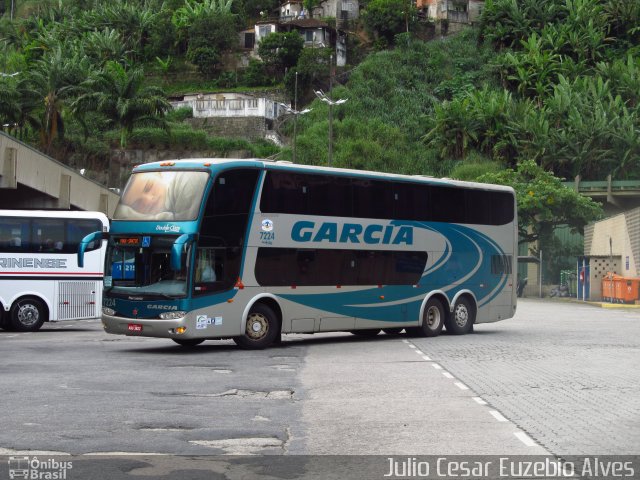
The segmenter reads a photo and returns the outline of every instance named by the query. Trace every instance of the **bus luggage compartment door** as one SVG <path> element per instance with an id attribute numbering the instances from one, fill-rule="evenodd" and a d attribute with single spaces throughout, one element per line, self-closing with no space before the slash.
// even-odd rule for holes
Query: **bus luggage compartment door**
<path id="1" fill-rule="evenodd" d="M 65 320 L 91 318 L 96 318 L 98 315 L 97 311 L 98 289 L 101 288 L 101 282 L 91 281 L 60 281 L 58 287 L 58 308 L 56 320 Z"/>

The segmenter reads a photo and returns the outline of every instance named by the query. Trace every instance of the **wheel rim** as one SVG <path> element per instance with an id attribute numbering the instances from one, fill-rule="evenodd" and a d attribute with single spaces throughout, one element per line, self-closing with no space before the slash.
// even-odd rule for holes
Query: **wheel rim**
<path id="1" fill-rule="evenodd" d="M 24 304 L 19 307 L 17 314 L 17 319 L 23 326 L 28 327 L 32 326 L 38 323 L 39 319 L 39 311 L 36 305 L 30 304 Z"/>
<path id="2" fill-rule="evenodd" d="M 258 340 L 266 336 L 269 330 L 269 323 L 266 317 L 259 313 L 251 313 L 247 319 L 247 323 L 246 332 L 247 336 L 253 340 Z"/>
<path id="3" fill-rule="evenodd" d="M 436 330 L 440 324 L 441 320 L 441 313 L 438 308 L 434 306 L 430 306 L 427 310 L 425 319 L 427 328 L 431 330 Z"/>
<path id="4" fill-rule="evenodd" d="M 469 313 L 467 307 L 463 304 L 458 304 L 455 309 L 455 322 L 458 327 L 465 327 L 469 320 Z"/>

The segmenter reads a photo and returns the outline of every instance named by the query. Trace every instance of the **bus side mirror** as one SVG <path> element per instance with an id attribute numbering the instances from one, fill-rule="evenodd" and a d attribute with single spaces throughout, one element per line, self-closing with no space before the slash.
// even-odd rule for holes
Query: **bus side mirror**
<path id="1" fill-rule="evenodd" d="M 171 270 L 178 271 L 182 269 L 182 259 L 184 248 L 188 242 L 195 238 L 195 234 L 183 234 L 177 238 L 172 246 L 170 260 Z"/>
<path id="2" fill-rule="evenodd" d="M 78 266 L 82 269 L 84 266 L 84 256 L 85 252 L 93 242 L 101 242 L 103 238 L 103 232 L 97 231 L 87 235 L 83 238 L 79 244 L 77 256 Z"/>

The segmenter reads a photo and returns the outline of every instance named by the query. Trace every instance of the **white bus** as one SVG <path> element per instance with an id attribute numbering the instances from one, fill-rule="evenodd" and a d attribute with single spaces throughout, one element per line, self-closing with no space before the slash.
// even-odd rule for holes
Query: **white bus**
<path id="1" fill-rule="evenodd" d="M 231 338 L 245 348 L 263 348 L 277 341 L 282 333 L 348 331 L 361 335 L 406 332 L 413 335 L 437 336 L 444 326 L 451 334 L 469 333 L 475 323 L 493 322 L 514 316 L 516 305 L 515 275 L 517 246 L 516 196 L 510 187 L 370 172 L 306 166 L 260 160 L 195 159 L 152 163 L 135 167 L 112 220 L 105 271 L 102 321 L 108 333 L 170 338 L 180 345 L 191 346 L 208 339 Z M 95 233 L 82 242 L 95 241 L 101 234 Z"/>
<path id="2" fill-rule="evenodd" d="M 108 232 L 110 220 L 100 212 L 25 210 L 0 210 L 0 327 L 6 330 L 27 331 L 36 331 L 47 321 L 73 320 L 100 317 L 104 258 L 106 242 L 96 242 L 88 246 L 84 267 L 78 267 L 77 256 L 79 242 L 88 234 L 95 231 Z"/>

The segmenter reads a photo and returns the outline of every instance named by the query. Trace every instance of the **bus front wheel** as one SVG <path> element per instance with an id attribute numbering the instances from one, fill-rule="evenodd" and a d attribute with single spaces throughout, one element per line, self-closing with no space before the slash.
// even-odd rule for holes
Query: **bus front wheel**
<path id="1" fill-rule="evenodd" d="M 445 325 L 448 333 L 450 334 L 459 335 L 470 333 L 473 329 L 473 325 L 475 321 L 475 309 L 471 302 L 465 297 L 461 297 L 455 304 L 452 313 L 446 321 Z"/>
<path id="2" fill-rule="evenodd" d="M 27 332 L 31 332 L 39 330 L 43 324 L 46 318 L 46 308 L 40 300 L 33 298 L 24 298 L 15 302 L 12 307 L 10 313 L 11 327 L 17 331 Z"/>
<path id="3" fill-rule="evenodd" d="M 262 349 L 267 347 L 275 341 L 279 334 L 279 323 L 276 315 L 271 308 L 266 305 L 261 303 L 256 303 L 251 309 L 247 317 L 245 332 L 243 336 L 233 338 L 235 343 L 242 348 L 251 349 Z"/>
<path id="4" fill-rule="evenodd" d="M 425 307 L 421 326 L 406 329 L 409 334 L 413 336 L 426 337 L 436 337 L 441 333 L 446 317 L 444 308 L 442 302 L 436 298 L 430 298 Z"/>

